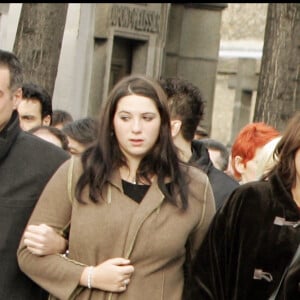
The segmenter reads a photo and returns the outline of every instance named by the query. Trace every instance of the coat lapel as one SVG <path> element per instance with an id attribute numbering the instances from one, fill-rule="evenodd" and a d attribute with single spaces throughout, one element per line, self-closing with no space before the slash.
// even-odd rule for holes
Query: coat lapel
<path id="1" fill-rule="evenodd" d="M 159 189 L 156 176 L 154 176 L 153 181 L 149 189 L 140 204 L 135 204 L 135 210 L 130 221 L 129 229 L 125 243 L 124 258 L 129 258 L 131 254 L 133 248 L 139 231 L 145 221 L 155 210 L 159 209 L 165 197 L 160 189 Z M 114 171 L 109 181 L 113 186 L 119 190 L 119 192 L 123 193 L 121 178 L 118 171 Z M 107 196 L 107 202 L 110 203 L 113 197 L 111 187 L 108 187 Z"/>
<path id="2" fill-rule="evenodd" d="M 131 220 L 127 237 L 125 247 L 125 258 L 129 258 L 135 243 L 136 238 L 140 229 L 145 221 L 155 210 L 159 209 L 164 199 L 164 195 L 159 188 L 157 182 L 157 178 L 155 178 L 153 182 L 145 196 L 142 201 L 139 205 Z"/>

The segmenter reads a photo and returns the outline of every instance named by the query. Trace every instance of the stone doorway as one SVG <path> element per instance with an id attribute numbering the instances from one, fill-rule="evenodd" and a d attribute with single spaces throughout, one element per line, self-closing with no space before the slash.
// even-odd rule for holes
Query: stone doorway
<path id="1" fill-rule="evenodd" d="M 146 69 L 147 53 L 147 42 L 145 41 L 130 39 L 122 37 L 115 36 L 114 38 L 112 54 L 112 58 L 110 75 L 109 86 L 109 90 L 123 77 L 130 74 L 134 73 L 138 73 L 145 74 Z"/>

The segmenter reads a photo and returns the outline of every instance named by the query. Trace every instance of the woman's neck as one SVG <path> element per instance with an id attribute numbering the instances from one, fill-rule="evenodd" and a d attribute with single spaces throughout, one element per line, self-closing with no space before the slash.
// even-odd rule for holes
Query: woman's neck
<path id="1" fill-rule="evenodd" d="M 132 165 L 132 164 L 128 166 L 130 167 L 124 166 L 123 165 L 120 169 L 120 175 L 123 180 L 136 184 L 137 183 L 137 179 L 136 175 L 138 167 L 138 165 Z"/>

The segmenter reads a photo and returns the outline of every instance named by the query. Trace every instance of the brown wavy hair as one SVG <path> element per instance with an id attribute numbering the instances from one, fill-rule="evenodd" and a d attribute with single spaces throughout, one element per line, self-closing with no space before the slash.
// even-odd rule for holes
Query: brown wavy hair
<path id="1" fill-rule="evenodd" d="M 155 174 L 158 178 L 158 185 L 165 196 L 166 200 L 177 206 L 175 194 L 180 193 L 181 208 L 187 208 L 187 188 L 186 179 L 181 170 L 176 148 L 173 143 L 170 126 L 170 119 L 165 92 L 157 81 L 151 78 L 141 75 L 130 75 L 121 79 L 113 88 L 109 94 L 99 118 L 99 130 L 96 144 L 89 148 L 83 153 L 82 158 L 83 172 L 78 181 L 76 188 L 75 195 L 79 202 L 84 203 L 81 196 L 84 187 L 88 185 L 89 189 L 89 197 L 94 202 L 99 202 L 103 197 L 103 190 L 108 181 L 113 171 L 127 164 L 125 156 L 120 149 L 119 144 L 113 132 L 113 120 L 119 100 L 123 97 L 130 95 L 137 95 L 147 97 L 153 100 L 159 112 L 161 119 L 161 124 L 158 138 L 152 149 L 145 155 L 140 164 L 137 173 L 137 178 L 142 178 L 150 183 L 149 176 Z M 165 181 L 167 177 L 171 178 L 170 188 L 167 188 Z"/>
<path id="2" fill-rule="evenodd" d="M 293 115 L 289 121 L 286 126 L 282 137 L 278 143 L 274 151 L 274 155 L 278 156 L 278 162 L 273 168 L 267 176 L 267 177 L 276 172 L 278 173 L 285 186 L 290 191 L 295 184 L 296 180 L 296 174 L 295 157 L 296 153 L 300 147 L 300 110 Z"/>

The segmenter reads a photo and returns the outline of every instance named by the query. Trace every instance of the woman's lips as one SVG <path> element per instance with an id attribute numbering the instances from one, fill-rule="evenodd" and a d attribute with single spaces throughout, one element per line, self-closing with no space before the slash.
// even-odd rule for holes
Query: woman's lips
<path id="1" fill-rule="evenodd" d="M 143 139 L 130 139 L 130 143 L 135 146 L 137 146 L 141 145 L 144 141 Z"/>

